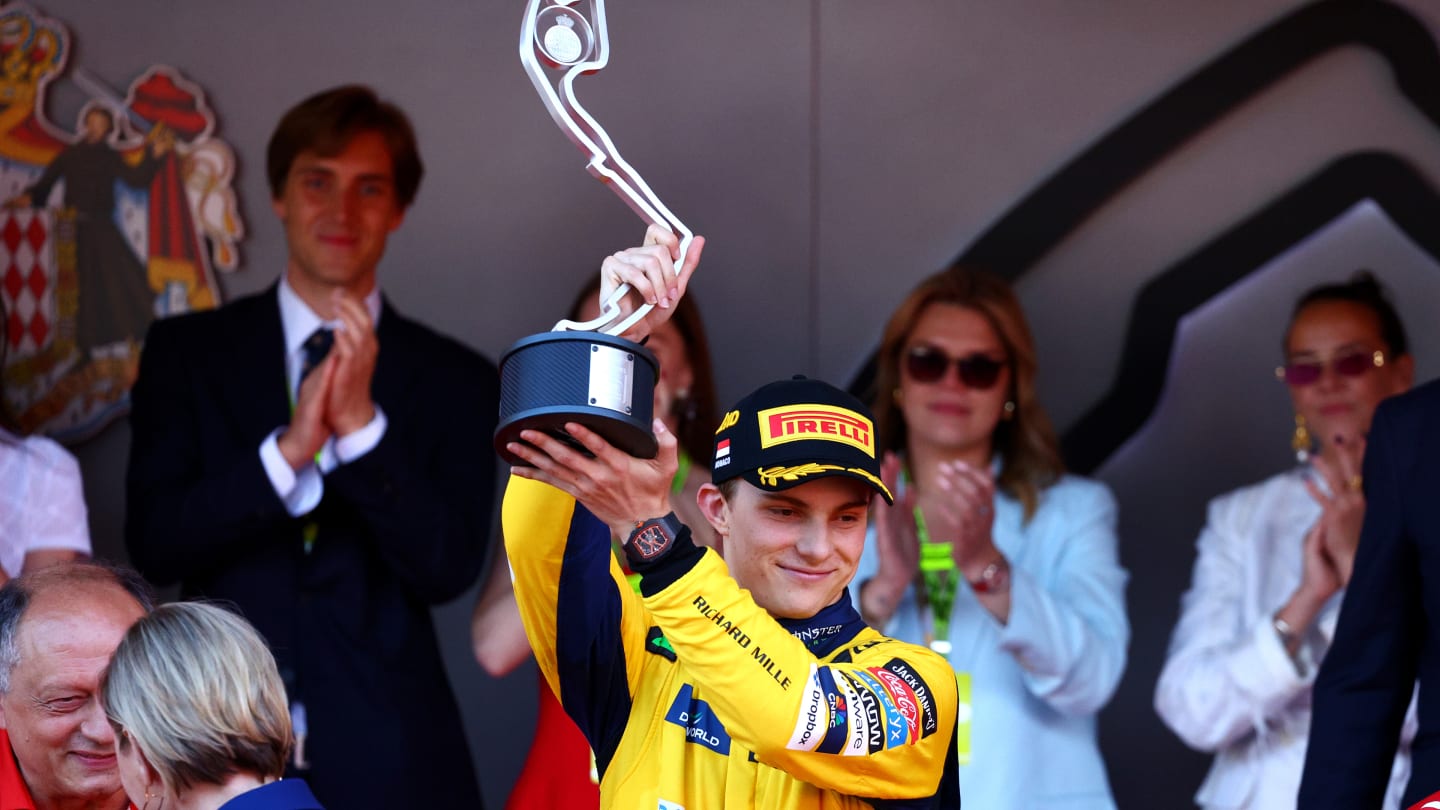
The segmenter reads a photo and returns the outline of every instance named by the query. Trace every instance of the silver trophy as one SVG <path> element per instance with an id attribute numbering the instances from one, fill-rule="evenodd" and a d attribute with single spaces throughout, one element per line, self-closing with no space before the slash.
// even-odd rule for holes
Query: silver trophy
<path id="1" fill-rule="evenodd" d="M 526 429 L 544 430 L 568 442 L 562 426 L 568 422 L 581 423 L 633 457 L 651 458 L 659 449 L 650 427 L 653 416 L 653 394 L 659 368 L 654 355 L 639 345 L 618 336 L 648 314 L 654 305 L 644 303 L 626 318 L 619 304 L 631 288 L 623 283 L 603 302 L 600 316 L 588 322 L 559 321 L 552 331 L 524 338 L 509 348 L 501 360 L 501 407 L 494 447 L 511 464 L 526 463 L 504 449 Z M 607 184 L 643 221 L 665 227 L 680 236 L 678 266 L 682 265 L 694 234 L 659 200 L 639 174 L 622 158 L 608 134 L 574 96 L 576 77 L 597 72 L 608 64 L 609 49 L 604 0 L 528 0 L 518 48 L 522 64 L 553 119 L 570 140 L 589 157 L 586 171 Z"/>

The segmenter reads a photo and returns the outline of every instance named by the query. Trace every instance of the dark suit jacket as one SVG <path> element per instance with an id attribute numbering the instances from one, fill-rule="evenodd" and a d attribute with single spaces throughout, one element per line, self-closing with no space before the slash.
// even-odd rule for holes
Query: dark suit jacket
<path id="1" fill-rule="evenodd" d="M 461 594 L 476 578 L 484 560 L 491 517 L 495 469 L 490 439 L 497 419 L 498 379 L 493 365 L 475 353 L 384 306 L 378 325 L 379 352 L 371 393 L 389 421 L 386 434 L 372 451 L 324 476 L 324 497 L 314 513 L 293 519 L 273 490 L 258 456 L 262 440 L 291 417 L 277 291 L 273 288 L 216 310 L 156 321 L 149 332 L 132 396 L 132 443 L 127 484 L 126 543 L 133 562 L 151 581 L 162 586 L 179 581 L 184 597 L 232 601 L 268 640 L 292 692 L 307 708 L 309 732 L 305 753 L 313 768 L 303 774 L 323 803 L 334 808 L 479 807 L 477 787 L 456 704 L 443 669 L 428 608 Z M 319 533 L 311 553 L 305 553 L 301 530 L 313 520 Z"/>
<path id="2" fill-rule="evenodd" d="M 1383 403 L 1376 412 L 1368 439 L 1363 471 L 1367 506 L 1361 540 L 1333 642 L 1325 657 L 1313 691 L 1314 713 L 1298 806 L 1304 810 L 1381 807 L 1401 728 L 1417 675 L 1422 685 L 1419 697 L 1419 730 L 1412 748 L 1412 776 L 1401 807 L 1406 807 L 1440 788 L 1440 622 L 1440 532 L 1440 384 L 1439 380 Z"/>

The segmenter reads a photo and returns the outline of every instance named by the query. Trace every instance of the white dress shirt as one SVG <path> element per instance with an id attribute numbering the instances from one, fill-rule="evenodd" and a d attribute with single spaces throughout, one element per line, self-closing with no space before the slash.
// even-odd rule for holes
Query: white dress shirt
<path id="1" fill-rule="evenodd" d="M 375 404 L 375 417 L 362 428 L 342 437 L 330 437 L 322 447 L 317 461 L 308 463 L 298 470 L 293 470 L 278 448 L 278 439 L 287 426 L 277 427 L 262 443 L 259 450 L 261 460 L 272 486 L 292 516 L 302 516 L 317 507 L 323 496 L 323 476 L 342 464 L 353 461 L 372 450 L 384 436 L 387 424 L 383 411 Z M 292 409 L 297 397 L 304 357 L 303 343 L 321 326 L 339 330 L 344 327 L 339 320 L 324 321 L 306 304 L 283 277 L 278 286 L 278 299 L 284 337 L 286 369 Z M 363 300 L 374 325 L 378 327 L 381 308 L 380 293 L 377 285 Z"/>
<path id="2" fill-rule="evenodd" d="M 53 440 L 41 436 L 19 437 L 0 429 L 0 565 L 10 577 L 21 574 L 26 553 L 37 550 L 69 550 L 90 554 L 91 548 L 80 468 L 75 458 Z"/>
<path id="3" fill-rule="evenodd" d="M 1183 597 L 1182 610 L 1156 690 L 1155 707 L 1163 721 L 1192 748 L 1216 753 L 1215 762 L 1195 798 L 1200 807 L 1281 810 L 1295 807 L 1311 718 L 1311 691 L 1316 673 L 1332 638 L 1343 593 L 1338 593 L 1327 602 L 1304 637 L 1295 660 L 1290 659 L 1274 626 L 1274 615 L 1288 602 L 1302 580 L 1304 536 L 1322 512 L 1303 484 L 1309 468 L 1298 468 L 1212 500 L 1198 546 L 1191 588 Z M 1384 807 L 1397 808 L 1409 772 L 1409 747 L 1416 730 L 1415 706 L 1411 702 Z"/>

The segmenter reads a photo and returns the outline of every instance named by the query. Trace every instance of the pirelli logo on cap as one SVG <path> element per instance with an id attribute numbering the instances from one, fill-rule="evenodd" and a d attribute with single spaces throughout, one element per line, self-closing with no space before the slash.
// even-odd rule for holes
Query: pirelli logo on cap
<path id="1" fill-rule="evenodd" d="M 762 449 L 794 441 L 811 440 L 829 441 L 847 444 L 861 450 L 871 457 L 875 457 L 872 422 L 867 418 L 848 409 L 818 404 L 796 404 L 760 411 L 758 415 L 761 444 Z"/>

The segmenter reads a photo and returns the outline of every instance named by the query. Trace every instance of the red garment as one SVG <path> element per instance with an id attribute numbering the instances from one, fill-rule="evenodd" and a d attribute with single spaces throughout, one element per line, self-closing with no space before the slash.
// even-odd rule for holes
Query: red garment
<path id="1" fill-rule="evenodd" d="M 35 810 L 35 805 L 14 757 L 7 730 L 0 729 L 0 810 Z"/>
<path id="2" fill-rule="evenodd" d="M 599 807 L 599 788 L 593 777 L 593 756 L 588 742 L 540 676 L 539 681 L 539 706 L 535 736 L 520 775 L 506 805 L 507 810 L 530 810 L 534 808 L 563 808 L 567 810 Z M 8 806 L 0 806 L 0 810 L 9 810 Z"/>
<path id="3" fill-rule="evenodd" d="M 0 729 L 0 810 L 36 810 L 36 806 L 13 754 L 7 730 Z M 133 804 L 127 805 L 128 810 L 137 810 Z"/>

